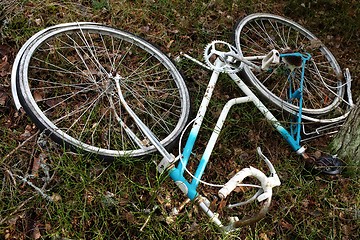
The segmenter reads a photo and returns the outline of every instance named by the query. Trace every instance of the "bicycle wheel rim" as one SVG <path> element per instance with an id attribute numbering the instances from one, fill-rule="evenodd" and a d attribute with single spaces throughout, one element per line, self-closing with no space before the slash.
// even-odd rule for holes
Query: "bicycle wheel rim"
<path id="1" fill-rule="evenodd" d="M 130 33 L 96 24 L 86 24 L 56 29 L 36 39 L 25 52 L 20 63 L 19 72 L 19 89 L 22 105 L 32 118 L 42 129 L 46 129 L 54 139 L 76 148 L 105 157 L 130 156 L 141 156 L 157 150 L 151 144 L 145 143 L 140 147 L 129 140 L 126 144 L 124 139 L 129 137 L 124 134 L 124 127 L 119 127 L 119 121 L 115 119 L 115 112 L 125 122 L 125 126 L 138 135 L 140 141 L 146 141 L 131 120 L 119 105 L 115 89 L 109 78 L 113 71 L 123 74 L 122 87 L 126 89 L 128 95 L 126 99 L 133 104 L 138 104 L 136 112 L 141 115 L 146 124 L 154 124 L 150 128 L 157 136 L 163 145 L 167 146 L 178 137 L 185 125 L 189 112 L 189 96 L 184 82 L 180 74 L 170 60 L 158 49 L 144 40 Z M 82 109 L 71 96 L 60 104 L 48 102 L 52 99 L 60 98 L 61 93 L 71 92 L 71 89 L 61 90 L 47 83 L 57 83 L 56 80 L 52 82 L 46 78 L 52 78 L 61 82 L 64 88 L 74 80 L 78 80 L 77 85 L 73 84 L 79 88 L 81 83 L 87 83 L 88 87 L 82 93 L 92 99 L 100 100 L 96 104 L 98 109 L 94 111 L 95 107 L 88 101 L 82 100 L 92 109 L 89 115 L 97 113 L 94 121 L 90 121 L 90 116 L 81 121 L 80 111 L 72 109 Z M 84 46 L 77 45 L 77 59 L 70 59 L 75 52 L 64 52 L 65 47 L 61 48 L 53 47 L 51 44 L 57 41 L 70 49 L 72 45 L 66 44 L 66 38 L 75 44 L 79 40 Z M 66 72 L 64 67 L 54 64 L 54 51 L 63 61 L 77 71 L 78 73 Z M 122 51 L 121 70 L 112 68 L 116 60 L 119 66 L 120 57 L 115 54 Z M 138 77 L 139 82 L 129 80 L 139 71 L 141 66 L 144 76 Z M 58 71 L 50 70 L 43 67 L 31 68 L 36 65 L 47 64 L 47 67 L 56 66 Z M 58 91 L 56 96 L 44 91 L 45 87 Z M 55 113 L 54 108 L 60 108 L 66 114 Z M 84 67 L 75 66 L 74 61 L 83 62 Z M 142 66 L 136 65 L 137 58 L 143 59 Z M 83 132 L 92 126 L 93 130 L 86 134 Z M 164 71 L 151 76 L 156 69 Z M 112 42 L 111 49 L 104 45 L 108 42 Z M 107 135 L 100 128 L 105 126 L 107 127 Z M 107 102 L 109 109 L 100 107 Z M 157 66 L 151 65 L 150 60 L 155 62 Z M 65 121 L 71 126 L 66 129 Z M 139 86 L 141 77 L 141 82 L 148 84 Z M 155 85 L 154 78 L 160 79 Z M 115 138 L 119 145 L 113 144 Z M 73 123 L 69 122 L 73 114 Z M 155 99 L 162 94 L 163 98 Z M 151 96 L 145 98 L 141 94 Z M 107 137 L 99 137 L 100 133 Z M 88 84 L 89 79 L 94 84 Z M 67 107 L 61 107 L 64 102 Z M 85 127 L 75 127 L 81 124 Z M 80 74 L 80 67 L 84 74 Z M 125 67 L 125 58 L 128 63 Z M 169 85 L 164 90 L 164 85 Z M 78 51 L 84 51 L 81 55 Z M 85 92 L 91 92 L 92 96 Z M 109 54 L 112 49 L 113 55 Z M 67 83 L 65 79 L 70 79 Z M 104 120 L 110 118 L 108 122 Z M 104 144 L 107 140 L 109 144 Z M 46 85 L 40 86 L 39 83 Z"/>
<path id="2" fill-rule="evenodd" d="M 327 114 L 337 108 L 343 99 L 344 92 L 342 82 L 342 73 L 338 63 L 332 53 L 309 31 L 298 24 L 292 21 L 282 17 L 270 14 L 253 14 L 246 17 L 239 22 L 235 29 L 235 43 L 237 48 L 242 56 L 248 56 L 252 54 L 258 54 L 265 55 L 271 50 L 275 48 L 280 51 L 288 47 L 294 51 L 301 48 L 311 52 L 312 57 L 306 67 L 305 72 L 303 106 L 302 110 L 304 114 L 315 115 Z M 287 79 L 288 75 L 284 74 L 283 78 L 265 73 L 256 73 L 246 66 L 242 72 L 246 79 L 259 90 L 262 95 L 277 106 L 291 113 L 298 112 L 299 108 L 297 103 L 289 103 L 285 84 L 289 82 Z M 298 69 L 296 82 L 294 85 L 299 83 L 300 69 Z M 261 38 L 252 39 L 251 33 L 261 37 Z M 298 34 L 294 37 L 290 36 L 292 31 Z M 277 86 L 280 90 L 277 92 L 273 91 Z M 329 72 L 324 78 L 321 74 Z M 282 69 L 278 67 L 272 73 Z M 253 48 L 251 48 L 249 43 L 253 44 Z M 284 85 L 278 84 L 280 82 L 284 83 Z"/>

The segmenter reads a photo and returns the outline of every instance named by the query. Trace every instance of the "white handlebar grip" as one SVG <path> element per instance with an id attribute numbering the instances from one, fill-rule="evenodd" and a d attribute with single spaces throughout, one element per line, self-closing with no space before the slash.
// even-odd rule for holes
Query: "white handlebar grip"
<path id="1" fill-rule="evenodd" d="M 266 175 L 259 170 L 255 168 L 251 167 L 247 168 L 245 168 L 240 171 L 233 176 L 224 186 L 224 187 L 220 189 L 218 194 L 220 198 L 224 199 L 247 177 L 252 176 L 256 177 L 261 183 L 262 188 L 266 187 L 267 179 Z"/>
<path id="2" fill-rule="evenodd" d="M 273 176 L 269 177 L 267 177 L 264 173 L 257 169 L 253 167 L 248 167 L 250 168 L 245 168 L 240 171 L 236 174 L 220 189 L 218 193 L 219 197 L 223 199 L 227 197 L 246 177 L 252 176 L 256 178 L 261 182 L 261 186 L 263 190 L 263 193 L 256 198 L 260 202 L 269 198 L 272 196 L 272 188 L 281 184 L 280 180 L 277 174 L 273 172 Z"/>

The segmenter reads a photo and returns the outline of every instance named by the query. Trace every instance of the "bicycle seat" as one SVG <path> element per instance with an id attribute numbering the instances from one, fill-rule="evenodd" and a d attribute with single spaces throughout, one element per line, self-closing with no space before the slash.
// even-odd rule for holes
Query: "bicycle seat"
<path id="1" fill-rule="evenodd" d="M 333 156 L 322 156 L 316 160 L 314 164 L 314 169 L 319 172 L 331 175 L 335 175 L 341 173 L 342 170 L 344 166 L 344 163 L 339 159 Z"/>

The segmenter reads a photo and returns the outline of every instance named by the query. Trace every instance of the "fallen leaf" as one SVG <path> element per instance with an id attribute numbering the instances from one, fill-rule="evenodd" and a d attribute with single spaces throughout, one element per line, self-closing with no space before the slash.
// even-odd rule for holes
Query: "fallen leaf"
<path id="1" fill-rule="evenodd" d="M 51 224 L 50 223 L 46 223 L 45 225 L 45 229 L 48 233 L 51 229 Z"/>
<path id="2" fill-rule="evenodd" d="M 6 93 L 2 92 L 0 92 L 0 106 L 5 106 L 6 102 L 8 98 L 8 95 Z"/>
<path id="3" fill-rule="evenodd" d="M 34 95 L 34 99 L 37 103 L 38 102 L 43 100 L 43 97 L 39 92 L 35 91 L 33 97 Z"/>
<path id="4" fill-rule="evenodd" d="M 287 222 L 288 221 L 283 221 L 279 224 L 281 224 L 281 226 L 287 230 L 289 230 L 293 229 L 293 225 Z"/>
<path id="5" fill-rule="evenodd" d="M 40 225 L 36 223 L 33 230 L 32 237 L 32 238 L 36 240 L 36 239 L 40 239 L 42 236 L 40 232 L 39 226 Z"/>
<path id="6" fill-rule="evenodd" d="M 38 177 L 38 171 L 40 167 L 41 163 L 41 161 L 39 157 L 34 157 L 32 169 L 32 175 L 36 177 Z"/>
<path id="7" fill-rule="evenodd" d="M 199 224 L 198 224 L 195 222 L 193 222 L 190 227 L 187 231 L 188 232 L 193 232 L 199 229 Z"/>
<path id="8" fill-rule="evenodd" d="M 260 239 L 263 240 L 269 240 L 269 239 L 266 233 L 260 233 L 259 236 Z"/>
<path id="9" fill-rule="evenodd" d="M 241 186 L 237 186 L 234 190 L 234 192 L 239 193 L 240 192 L 244 193 L 246 189 L 245 187 Z"/>
<path id="10" fill-rule="evenodd" d="M 0 63 L 0 76 L 3 77 L 9 74 L 10 74 L 10 64 L 8 62 L 8 58 L 5 54 L 4 58 L 3 56 Z"/>
<path id="11" fill-rule="evenodd" d="M 20 140 L 25 140 L 31 136 L 31 135 L 30 131 L 26 130 L 25 129 L 24 134 L 23 132 L 20 136 Z"/>
<path id="12" fill-rule="evenodd" d="M 57 193 L 53 193 L 51 197 L 52 201 L 54 202 L 58 202 L 62 200 L 62 197 Z"/>
<path id="13" fill-rule="evenodd" d="M 134 216 L 131 212 L 127 212 L 123 214 L 125 215 L 124 216 L 126 220 L 130 223 L 136 223 L 136 221 Z"/>
<path id="14" fill-rule="evenodd" d="M 39 18 L 35 19 L 35 22 L 37 26 L 40 26 L 42 22 L 43 21 Z"/>
<path id="15" fill-rule="evenodd" d="M 175 222 L 176 216 L 167 216 L 165 220 L 165 222 L 169 225 L 173 224 Z"/>
<path id="16" fill-rule="evenodd" d="M 227 205 L 227 201 L 223 199 L 221 199 L 220 203 L 218 205 L 218 211 L 222 212 L 222 209 Z"/>
<path id="17" fill-rule="evenodd" d="M 170 49 L 171 46 L 174 41 L 175 40 L 170 40 L 166 47 L 168 49 Z"/>

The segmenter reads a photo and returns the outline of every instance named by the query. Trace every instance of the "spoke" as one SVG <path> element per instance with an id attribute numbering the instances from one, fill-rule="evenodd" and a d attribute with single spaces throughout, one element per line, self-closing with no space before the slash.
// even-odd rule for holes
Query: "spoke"
<path id="1" fill-rule="evenodd" d="M 67 130 L 66 132 L 68 132 L 80 119 L 90 108 L 92 106 L 93 106 L 92 109 L 91 113 L 97 104 L 99 100 L 106 92 L 106 90 L 102 92 L 100 93 L 102 94 L 100 94 L 95 98 L 94 99 L 81 115 L 77 118 Z M 90 114 L 89 114 L 86 122 L 80 134 L 80 137 L 78 138 L 81 138 L 81 136 L 86 126 L 90 116 L 92 115 Z"/>
<path id="2" fill-rule="evenodd" d="M 65 115 L 63 115 L 59 118 L 53 120 L 54 123 L 57 124 L 62 122 L 62 120 L 66 119 L 70 119 L 70 117 L 76 114 L 81 112 L 85 109 L 91 104 L 94 102 L 91 101 L 87 101 L 83 103 L 82 102 L 81 106 L 82 107 L 76 108 L 72 111 L 68 113 Z"/>
<path id="3" fill-rule="evenodd" d="M 74 45 L 71 45 L 68 43 L 59 38 L 57 38 L 57 40 L 66 45 L 70 49 L 75 50 L 75 51 L 80 59 L 87 70 L 88 73 L 94 72 L 89 68 L 84 59 L 82 55 L 79 51 L 78 49 L 82 49 L 80 50 L 88 57 L 95 67 L 97 67 L 99 72 L 102 72 L 98 65 L 94 62 L 92 58 L 84 51 L 84 47 L 80 46 L 74 39 L 67 34 L 65 34 L 67 37 Z M 93 81 L 95 81 L 91 73 L 90 76 Z M 83 73 L 84 74 L 84 71 L 83 70 L 79 70 Z M 75 67 L 78 69 L 79 69 L 76 65 Z M 87 76 L 89 76 L 88 74 L 85 74 Z M 79 35 L 80 39 L 82 38 Z M 105 73 L 106 75 L 106 70 Z M 66 57 L 65 58 L 66 60 Z"/>
<path id="4" fill-rule="evenodd" d="M 56 107 L 57 107 L 63 103 L 64 103 L 68 100 L 75 96 L 76 95 L 80 93 L 84 93 L 89 90 L 91 89 L 89 88 L 85 88 L 77 92 L 73 93 L 67 98 L 61 101 L 47 109 L 43 111 L 45 113 L 50 110 Z"/>
<path id="5" fill-rule="evenodd" d="M 111 140 L 112 124 L 112 111 L 110 111 L 109 113 L 110 117 L 109 115 L 108 131 L 108 149 L 111 149 Z M 123 143 L 123 135 L 122 137 L 122 145 Z M 124 145 L 122 147 L 124 150 Z M 121 131 L 122 132 L 122 129 L 121 127 Z M 121 135 L 123 134 L 121 133 Z"/>
<path id="6" fill-rule="evenodd" d="M 133 93 L 134 98 L 140 103 L 142 103 L 142 102 L 139 98 L 139 97 L 143 100 L 145 100 L 148 105 L 150 109 L 148 110 L 152 110 L 151 112 L 147 110 L 148 111 L 143 110 L 139 108 L 137 110 L 141 112 L 146 113 L 153 117 L 153 119 L 157 119 L 156 122 L 163 122 L 166 126 L 166 123 L 162 116 L 163 114 L 158 113 L 158 110 L 155 109 L 154 106 L 158 107 L 159 110 L 163 110 L 167 111 L 169 110 L 165 109 L 157 104 L 149 103 L 147 99 L 141 97 L 140 95 Z M 127 91 L 132 92 L 131 88 L 130 88 L 126 85 L 121 85 L 124 86 Z M 159 125 L 164 129 L 164 130 L 169 131 L 169 129 L 168 127 L 164 128 L 162 124 Z M 176 116 L 175 114 L 170 112 L 172 114 Z"/>
<path id="7" fill-rule="evenodd" d="M 259 51 L 259 53 L 267 52 L 265 51 L 267 50 L 263 47 L 259 45 L 258 40 L 254 40 L 251 36 L 246 33 L 245 34 L 248 38 L 249 41 L 250 39 L 251 44 L 248 45 L 250 46 L 246 46 L 250 49 L 254 49 L 249 47 L 252 46 L 259 46 L 257 47 L 263 51 Z M 252 27 L 252 29 L 248 29 L 253 32 L 261 38 L 259 39 L 263 39 L 263 38 L 259 32 L 258 32 L 256 28 Z M 251 23 L 250 25 L 252 26 Z"/>
<path id="8" fill-rule="evenodd" d="M 58 54 L 67 62 L 77 69 L 79 73 L 80 73 L 82 74 L 79 76 L 84 75 L 88 77 L 93 78 L 92 76 L 89 76 L 89 74 L 84 74 L 84 71 L 82 70 L 76 65 L 72 62 L 65 56 L 60 52 L 62 51 L 57 51 L 57 55 Z M 45 43 L 50 47 L 51 49 L 51 47 L 49 43 Z M 71 49 L 73 49 L 72 46 Z M 60 38 L 59 40 L 61 41 Z M 63 69 L 65 68 L 60 68 Z M 58 49 L 57 47 L 56 49 Z"/>
<path id="9" fill-rule="evenodd" d="M 133 89 L 134 89 L 131 84 L 133 84 L 133 82 L 123 81 L 122 84 L 123 85 L 125 86 L 127 90 L 133 94 L 134 96 L 138 96 L 135 98 L 140 101 L 139 102 L 145 102 L 149 104 L 149 105 L 154 104 L 152 105 L 158 106 L 156 103 L 162 103 L 169 105 L 169 103 L 161 101 L 158 99 L 157 98 L 155 103 L 151 103 L 144 97 L 137 92 L 132 90 Z M 140 85 L 139 83 L 135 83 L 136 85 L 141 87 L 142 89 L 146 89 L 147 92 L 156 92 L 160 94 L 156 94 L 156 96 L 163 95 L 161 94 L 166 94 L 175 98 L 174 101 L 177 100 L 177 95 L 174 95 L 168 92 L 163 91 L 166 90 L 177 90 L 176 88 L 170 89 L 161 89 L 162 91 L 155 89 L 150 89 L 152 88 L 150 85 L 150 87 L 146 85 Z M 178 108 L 181 108 L 181 106 L 178 106 Z M 141 101 L 140 100 L 141 98 Z"/>
<path id="10" fill-rule="evenodd" d="M 117 69 L 115 66 L 115 62 L 116 64 L 117 57 L 121 55 L 120 52 L 122 51 L 120 51 L 123 41 L 123 40 L 122 38 L 118 45 L 117 49 L 118 50 L 114 51 L 113 55 L 114 53 L 114 60 L 113 58 L 114 68 L 111 70 L 115 72 L 117 71 Z"/>
<path id="11" fill-rule="evenodd" d="M 69 37 L 68 38 L 72 40 L 74 45 L 74 48 L 79 58 L 80 58 L 88 72 L 91 72 L 91 70 L 88 66 L 86 62 L 84 57 L 83 56 L 79 51 L 78 48 L 79 47 L 83 52 L 85 55 L 86 56 L 93 62 L 92 59 L 93 61 L 93 59 L 89 57 L 87 53 L 83 51 L 82 47 L 80 47 L 76 41 L 67 34 L 65 35 Z M 90 75 L 92 79 L 95 82 L 96 81 L 92 75 Z M 96 63 L 95 66 L 97 66 Z M 78 47 L 76 47 L 77 45 Z"/>
<path id="12" fill-rule="evenodd" d="M 83 73 L 81 72 L 73 72 L 62 68 L 51 63 L 45 62 L 45 61 L 35 57 L 32 58 L 36 60 L 37 60 L 43 63 L 47 64 L 56 68 L 60 69 L 61 71 L 55 69 L 45 68 L 41 67 L 29 66 L 29 69 L 34 69 L 46 71 L 53 72 L 63 73 L 68 74 L 73 74 L 79 77 L 83 77 Z"/>
<path id="13" fill-rule="evenodd" d="M 280 39 L 283 45 L 283 46 L 287 47 L 287 40 L 286 42 L 283 36 L 282 36 L 278 27 L 277 21 L 276 23 L 275 21 L 275 26 L 272 21 L 269 21 L 269 23 L 277 35 Z M 278 50 L 282 49 L 279 46 Z"/>
<path id="14" fill-rule="evenodd" d="M 95 60 L 96 62 L 95 66 L 99 67 L 100 68 L 102 72 L 106 73 L 108 76 L 109 74 L 99 61 L 98 59 L 93 52 L 93 50 L 92 50 L 82 29 L 80 28 L 79 27 L 82 36 L 79 35 L 79 33 L 77 34 L 79 37 L 83 42 L 93 58 L 89 58 L 92 60 Z M 101 35 L 100 33 L 99 35 Z M 93 46 L 95 46 L 94 44 Z M 90 35 L 90 32 L 89 33 Z"/>
<path id="15" fill-rule="evenodd" d="M 123 61 L 126 57 L 130 51 L 133 45 L 133 43 L 131 43 L 131 44 L 128 48 L 127 46 L 127 51 L 125 53 L 122 57 L 117 65 L 116 69 L 115 67 L 115 72 L 117 72 L 119 67 L 121 66 Z"/>
<path id="16" fill-rule="evenodd" d="M 111 71 L 114 67 L 114 63 L 111 62 L 111 60 L 108 50 L 108 48 L 107 48 L 102 34 L 100 34 L 100 37 L 102 41 L 104 48 L 110 64 L 111 66 L 110 73 Z"/>
<path id="17" fill-rule="evenodd" d="M 112 97 L 108 97 L 109 102 L 114 114 L 116 119 L 120 125 L 121 127 L 121 135 L 123 146 L 123 148 L 125 148 L 125 144 L 124 146 L 125 141 L 123 132 L 125 131 L 126 135 L 128 136 L 127 139 L 130 140 L 131 144 L 132 144 L 134 149 L 137 147 L 144 148 L 144 147 L 141 141 L 136 135 L 124 122 L 121 117 L 122 116 L 121 109 L 121 105 L 120 100 L 116 101 L 116 103 L 114 103 Z M 116 107 L 114 107 L 118 105 L 119 107 L 120 105 L 120 116 L 116 113 Z M 143 133 L 142 133 L 141 129 L 138 129 L 138 130 L 141 134 L 143 138 L 145 138 Z"/>
<path id="18" fill-rule="evenodd" d="M 92 85 L 94 84 L 90 82 L 74 84 L 70 84 L 55 82 L 50 81 L 41 79 L 33 78 L 34 77 L 29 77 L 29 80 L 36 82 L 48 84 L 52 85 L 56 85 L 55 86 L 37 87 L 33 87 L 31 88 L 32 90 L 37 89 L 50 89 L 57 88 L 62 89 L 65 87 L 71 87 L 78 88 L 82 88 L 82 86 L 87 86 Z"/>

